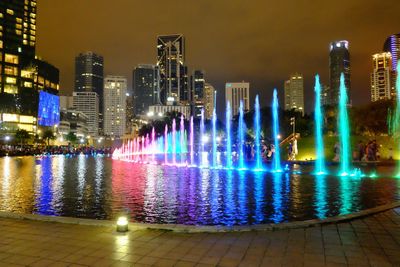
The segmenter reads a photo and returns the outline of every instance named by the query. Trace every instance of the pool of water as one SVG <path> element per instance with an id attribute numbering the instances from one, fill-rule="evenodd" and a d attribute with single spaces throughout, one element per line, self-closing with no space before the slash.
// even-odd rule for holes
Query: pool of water
<path id="1" fill-rule="evenodd" d="M 0 158 L 0 210 L 22 213 L 102 219 L 113 219 L 121 213 L 128 213 L 132 221 L 150 223 L 175 223 L 193 225 L 245 225 L 267 223 L 276 223 L 328 217 L 350 213 L 392 202 L 400 199 L 400 179 L 390 177 L 393 167 L 378 167 L 374 169 L 362 169 L 365 174 L 376 172 L 380 175 L 376 178 L 362 177 L 315 176 L 309 174 L 313 168 L 309 166 L 294 166 L 291 172 L 277 173 L 240 171 L 215 170 L 192 168 L 181 168 L 157 165 L 145 165 L 113 160 L 107 157 L 93 157 L 79 156 L 71 158 L 63 156 L 52 156 L 40 158 L 30 157 L 9 158 Z"/>

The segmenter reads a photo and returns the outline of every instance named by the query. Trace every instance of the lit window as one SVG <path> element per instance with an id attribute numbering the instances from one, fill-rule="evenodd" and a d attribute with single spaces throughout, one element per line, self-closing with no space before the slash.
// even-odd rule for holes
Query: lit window
<path id="1" fill-rule="evenodd" d="M 4 92 L 7 93 L 12 94 L 16 94 L 18 93 L 18 89 L 16 85 L 5 84 L 4 88 Z"/>
<path id="2" fill-rule="evenodd" d="M 23 40 L 23 44 L 26 45 L 28 45 L 28 41 L 27 40 Z"/>
<path id="3" fill-rule="evenodd" d="M 16 30 L 16 34 L 18 35 L 22 35 L 22 31 L 20 30 Z"/>
<path id="4" fill-rule="evenodd" d="M 6 77 L 6 83 L 11 84 L 16 84 L 16 78 L 12 77 Z"/>
<path id="5" fill-rule="evenodd" d="M 30 34 L 33 35 L 35 35 L 35 31 L 31 30 L 30 29 Z"/>
<path id="6" fill-rule="evenodd" d="M 14 15 L 14 11 L 10 9 L 7 9 L 6 12 L 11 15 Z"/>
<path id="7" fill-rule="evenodd" d="M 6 65 L 4 68 L 4 71 L 6 75 L 14 75 L 14 76 L 18 75 L 18 68 L 16 67 Z"/>
<path id="8" fill-rule="evenodd" d="M 0 48 L 3 48 L 3 42 L 4 41 L 0 40 Z"/>
<path id="9" fill-rule="evenodd" d="M 16 22 L 20 24 L 22 24 L 22 19 L 20 18 L 16 18 Z"/>
<path id="10" fill-rule="evenodd" d="M 18 61 L 18 56 L 16 55 L 9 54 L 5 54 L 5 62 L 9 63 L 18 64 L 19 60 Z"/>
<path id="11" fill-rule="evenodd" d="M 30 46 L 34 46 L 35 44 L 35 42 L 30 42 Z"/>
<path id="12" fill-rule="evenodd" d="M 0 13 L 0 18 L 3 18 L 3 13 Z"/>
<path id="13" fill-rule="evenodd" d="M 24 83 L 24 87 L 32 88 L 33 86 L 32 87 L 32 82 L 29 82 L 25 81 Z"/>

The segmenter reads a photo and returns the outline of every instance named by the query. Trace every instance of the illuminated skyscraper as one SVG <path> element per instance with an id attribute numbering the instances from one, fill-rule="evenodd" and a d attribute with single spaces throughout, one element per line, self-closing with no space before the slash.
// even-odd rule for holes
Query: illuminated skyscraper
<path id="1" fill-rule="evenodd" d="M 13 132 L 18 128 L 27 130 L 35 134 L 38 125 L 43 119 L 38 120 L 39 102 L 39 92 L 44 91 L 53 95 L 57 95 L 59 90 L 59 72 L 57 68 L 35 56 L 36 38 L 36 0 L 2 0 L 0 3 L 0 116 L 0 131 L 5 132 Z M 58 98 L 52 98 L 56 103 Z M 46 116 L 49 114 L 42 114 Z"/>
<path id="2" fill-rule="evenodd" d="M 205 80 L 203 71 L 199 70 L 195 70 L 192 75 L 191 78 L 191 92 L 192 110 L 193 108 L 192 114 L 196 117 L 200 117 L 201 115 L 201 110 L 204 108 L 205 104 L 204 94 L 205 86 Z"/>
<path id="3" fill-rule="evenodd" d="M 215 103 L 215 89 L 211 84 L 207 83 L 205 83 L 204 92 L 204 100 L 205 118 L 208 119 L 212 119 L 213 114 L 213 110 Z"/>
<path id="4" fill-rule="evenodd" d="M 392 98 L 394 94 L 394 79 L 393 81 L 394 71 L 391 69 L 392 65 L 392 57 L 390 52 L 385 52 L 376 54 L 372 55 L 373 67 L 373 71 L 371 75 L 371 101 L 376 101 L 388 99 Z"/>
<path id="5" fill-rule="evenodd" d="M 157 41 L 157 63 L 160 73 L 160 99 L 163 104 L 186 104 L 189 102 L 190 98 L 187 73 L 187 68 L 185 65 L 185 40 L 183 34 L 176 34 L 172 35 L 168 35 L 158 36 Z"/>
<path id="6" fill-rule="evenodd" d="M 239 83 L 226 83 L 225 88 L 225 94 L 226 102 L 230 101 L 229 102 L 231 106 L 231 111 L 232 117 L 237 115 L 239 112 L 240 101 L 243 100 L 244 110 L 247 111 L 250 109 L 249 91 L 250 85 L 248 82 L 241 82 Z"/>
<path id="7" fill-rule="evenodd" d="M 297 111 L 302 113 L 304 116 L 304 82 L 302 74 L 300 74 L 296 73 L 296 74 L 291 75 L 290 79 L 286 81 L 285 82 L 284 86 L 285 98 L 284 105 L 285 103 L 285 110 L 291 110 L 293 109 Z"/>
<path id="8" fill-rule="evenodd" d="M 133 72 L 133 85 L 134 107 L 134 113 L 137 115 L 142 115 L 146 114 L 149 110 L 149 106 L 159 104 L 159 72 L 157 67 L 153 65 L 145 65 L 143 64 L 136 67 Z"/>
<path id="9" fill-rule="evenodd" d="M 107 76 L 104 80 L 104 135 L 119 138 L 123 136 L 125 132 L 126 122 L 126 102 L 127 84 L 127 80 L 125 77 L 117 76 Z"/>
<path id="10" fill-rule="evenodd" d="M 329 65 L 330 71 L 330 85 L 328 97 L 328 105 L 337 105 L 339 97 L 340 77 L 342 73 L 344 74 L 346 89 L 347 87 L 350 103 L 350 93 L 351 89 L 350 74 L 350 60 L 349 45 L 348 41 L 344 40 L 340 41 L 331 42 L 330 47 Z"/>
<path id="11" fill-rule="evenodd" d="M 94 92 L 98 94 L 99 100 L 99 125 L 100 133 L 102 132 L 103 124 L 103 105 L 104 99 L 103 95 L 104 89 L 104 82 L 103 78 L 104 70 L 104 62 L 103 57 L 95 53 L 88 51 L 90 52 L 80 53 L 75 59 L 75 92 Z"/>
<path id="12" fill-rule="evenodd" d="M 87 123 L 89 134 L 93 137 L 97 137 L 99 132 L 98 130 L 99 120 L 99 99 L 97 93 L 93 92 L 73 92 L 73 105 L 74 109 L 83 113 L 88 117 Z"/>
<path id="13" fill-rule="evenodd" d="M 384 45 L 384 51 L 386 52 L 390 52 L 392 56 L 392 70 L 395 71 L 396 71 L 397 66 L 400 54 L 400 33 L 396 34 L 394 34 L 388 37 L 385 42 Z"/>

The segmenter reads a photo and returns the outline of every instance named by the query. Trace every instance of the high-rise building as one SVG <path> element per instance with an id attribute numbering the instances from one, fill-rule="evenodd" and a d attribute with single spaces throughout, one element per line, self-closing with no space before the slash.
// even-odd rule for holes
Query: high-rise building
<path id="1" fill-rule="evenodd" d="M 349 98 L 349 102 L 351 102 L 350 99 L 351 86 L 350 77 L 350 60 L 349 45 L 348 41 L 343 40 L 341 41 L 336 41 L 331 43 L 330 46 L 329 67 L 330 69 L 330 86 L 328 98 L 328 105 L 334 105 L 338 104 L 339 97 L 340 79 L 342 73 L 344 74 L 345 84 Z"/>
<path id="2" fill-rule="evenodd" d="M 377 53 L 372 56 L 373 66 L 373 70 L 371 74 L 371 101 L 376 101 L 388 99 L 391 99 L 394 94 L 394 87 L 393 78 L 394 72 L 392 69 L 392 57 L 390 52 L 383 52 L 381 53 Z"/>
<path id="3" fill-rule="evenodd" d="M 204 72 L 200 70 L 195 70 L 192 75 L 191 78 L 191 90 L 192 98 L 191 96 L 192 106 L 192 114 L 196 117 L 200 117 L 201 115 L 201 111 L 204 107 L 205 105 L 204 96 L 205 85 Z"/>
<path id="4" fill-rule="evenodd" d="M 101 133 L 103 126 L 102 120 L 103 122 L 104 96 L 103 98 L 104 90 L 104 60 L 102 56 L 95 53 L 89 51 L 89 52 L 80 53 L 75 59 L 75 92 L 94 92 L 98 94 L 99 100 L 99 129 Z"/>
<path id="5" fill-rule="evenodd" d="M 0 133 L 14 132 L 18 129 L 25 129 L 32 133 L 37 132 L 37 126 L 53 126 L 59 122 L 58 100 L 59 82 L 59 70 L 52 65 L 42 60 L 35 55 L 36 39 L 36 11 L 37 0 L 8 0 L 6 1 L 0 1 L 0 116 Z M 46 103 L 51 106 L 45 107 Z"/>
<path id="6" fill-rule="evenodd" d="M 285 105 L 285 110 L 295 110 L 302 113 L 304 116 L 304 82 L 302 74 L 294 73 L 296 74 L 291 75 L 289 80 L 285 81 L 284 87 L 285 99 L 284 103 Z"/>
<path id="7" fill-rule="evenodd" d="M 120 76 L 107 76 L 104 80 L 104 135 L 113 137 L 120 138 L 125 134 L 126 122 L 126 104 L 127 82 L 127 78 Z"/>
<path id="8" fill-rule="evenodd" d="M 73 105 L 74 109 L 83 113 L 88 117 L 87 123 L 89 134 L 93 137 L 97 137 L 99 132 L 99 98 L 96 92 L 73 92 Z"/>
<path id="9" fill-rule="evenodd" d="M 215 93 L 216 95 L 215 89 L 211 84 L 207 83 L 205 83 L 204 92 L 204 97 L 203 95 L 204 102 L 205 118 L 208 119 L 212 119 L 214 106 L 215 104 Z"/>
<path id="10" fill-rule="evenodd" d="M 250 84 L 247 82 L 240 82 L 238 83 L 226 83 L 225 88 L 225 96 L 227 104 L 229 102 L 231 106 L 231 111 L 232 117 L 237 115 L 239 112 L 240 101 L 243 100 L 244 110 L 247 111 L 250 109 L 249 94 Z"/>
<path id="11" fill-rule="evenodd" d="M 330 89 L 328 85 L 321 84 L 321 91 L 320 95 L 321 99 L 321 105 L 324 106 L 328 105 L 328 96 Z"/>
<path id="12" fill-rule="evenodd" d="M 136 67 L 133 72 L 133 85 L 134 107 L 134 113 L 137 115 L 143 115 L 147 113 L 150 105 L 159 104 L 159 73 L 158 68 L 154 65 L 147 65 L 141 64 Z"/>
<path id="13" fill-rule="evenodd" d="M 185 65 L 185 40 L 183 34 L 175 34 L 171 35 L 166 35 L 158 36 L 157 41 L 157 64 L 160 74 L 160 99 L 163 104 L 186 104 L 190 101 L 190 96 L 187 73 L 187 68 Z"/>
<path id="14" fill-rule="evenodd" d="M 388 37 L 385 42 L 384 45 L 384 51 L 386 52 L 390 52 L 392 56 L 392 70 L 395 71 L 397 70 L 397 66 L 400 54 L 400 33 L 396 34 L 394 34 Z"/>

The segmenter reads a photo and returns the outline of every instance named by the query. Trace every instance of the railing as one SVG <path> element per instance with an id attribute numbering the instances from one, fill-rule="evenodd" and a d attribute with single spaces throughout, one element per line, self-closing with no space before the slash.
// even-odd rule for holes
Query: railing
<path id="1" fill-rule="evenodd" d="M 291 134 L 283 140 L 281 141 L 279 145 L 282 146 L 294 140 L 295 139 L 299 139 L 300 137 L 300 133 L 293 133 Z"/>

